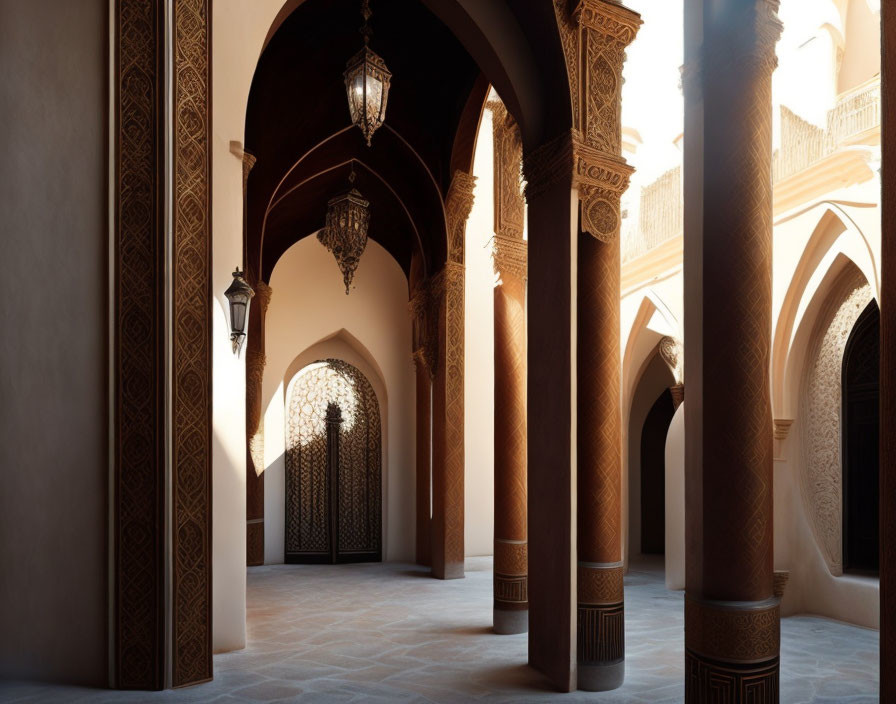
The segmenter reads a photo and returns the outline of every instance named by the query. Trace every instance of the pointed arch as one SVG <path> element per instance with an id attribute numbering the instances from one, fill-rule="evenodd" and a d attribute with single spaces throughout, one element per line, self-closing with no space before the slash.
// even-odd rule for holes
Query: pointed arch
<path id="1" fill-rule="evenodd" d="M 772 403 L 775 417 L 791 418 L 795 408 L 788 402 L 788 372 L 792 350 L 800 349 L 795 340 L 797 331 L 809 312 L 812 301 L 816 298 L 830 272 L 837 272 L 847 261 L 855 265 L 870 284 L 877 299 L 880 289 L 879 276 L 872 248 L 867 238 L 854 221 L 838 204 L 828 202 L 823 204 L 823 210 L 795 269 L 779 310 L 772 343 Z"/>

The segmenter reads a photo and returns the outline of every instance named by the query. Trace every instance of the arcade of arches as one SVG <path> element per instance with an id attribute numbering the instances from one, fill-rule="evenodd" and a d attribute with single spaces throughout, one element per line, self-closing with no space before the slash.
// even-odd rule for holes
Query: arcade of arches
<path id="1" fill-rule="evenodd" d="M 560 691 L 579 701 L 755 702 L 896 700 L 896 232 L 896 90 L 896 10 L 873 0 L 734 0 L 453 0 L 47 0 L 38 4 L 0 0 L 0 58 L 5 68 L 7 265 L 2 285 L 5 328 L 3 455 L 0 693 L 30 701 L 104 700 L 98 689 L 164 690 L 171 699 L 556 700 Z M 229 295 L 235 264 L 253 291 L 244 331 Z M 358 84 L 342 73 L 364 45 L 379 55 Z M 354 124 L 348 101 L 385 100 Z"/>

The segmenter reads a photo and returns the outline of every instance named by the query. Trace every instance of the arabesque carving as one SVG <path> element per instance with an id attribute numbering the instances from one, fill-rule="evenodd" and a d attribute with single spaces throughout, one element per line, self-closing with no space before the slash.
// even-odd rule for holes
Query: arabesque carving
<path id="1" fill-rule="evenodd" d="M 842 486 L 841 423 L 842 392 L 841 387 L 843 356 L 849 335 L 860 315 L 872 298 L 871 288 L 856 268 L 850 267 L 838 281 L 828 303 L 819 315 L 807 357 L 807 364 L 803 379 L 800 409 L 801 441 L 804 460 L 801 467 L 800 480 L 801 493 L 816 540 L 832 574 L 840 576 L 843 572 L 842 549 Z"/>
<path id="2" fill-rule="evenodd" d="M 665 336 L 659 341 L 658 350 L 660 356 L 671 372 L 677 385 L 683 383 L 683 347 L 680 341 L 673 337 L 669 336 Z"/>
<path id="3" fill-rule="evenodd" d="M 490 100 L 487 104 L 493 114 L 493 133 L 494 153 L 493 157 L 494 189 L 494 232 L 499 236 L 509 239 L 523 239 L 525 202 L 522 190 L 522 141 L 519 128 L 500 100 Z"/>

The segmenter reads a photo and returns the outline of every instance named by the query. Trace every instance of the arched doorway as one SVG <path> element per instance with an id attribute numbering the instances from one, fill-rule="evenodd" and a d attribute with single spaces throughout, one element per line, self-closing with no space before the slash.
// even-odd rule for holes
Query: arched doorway
<path id="1" fill-rule="evenodd" d="M 873 299 L 863 311 L 850 334 L 844 354 L 842 370 L 843 427 L 842 446 L 843 478 L 843 571 L 877 573 L 879 565 L 879 391 L 880 369 L 880 312 L 877 304 Z"/>
<path id="2" fill-rule="evenodd" d="M 382 442 L 379 404 L 371 384 L 356 367 L 338 359 L 327 359 L 310 364 L 297 374 L 290 387 L 286 425 L 286 522 L 285 563 L 334 563 L 380 561 L 382 557 L 382 501 L 381 494 Z"/>
<path id="3" fill-rule="evenodd" d="M 642 427 L 640 464 L 641 472 L 641 553 L 647 555 L 661 555 L 665 553 L 665 457 L 666 437 L 675 411 L 671 391 L 667 388 L 658 397 L 649 411 Z"/>

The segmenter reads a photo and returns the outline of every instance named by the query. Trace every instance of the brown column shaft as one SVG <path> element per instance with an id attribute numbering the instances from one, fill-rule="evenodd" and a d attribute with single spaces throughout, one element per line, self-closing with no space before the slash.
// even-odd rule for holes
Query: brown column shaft
<path id="1" fill-rule="evenodd" d="M 496 256 L 502 282 L 494 291 L 494 359 L 495 387 L 494 448 L 494 587 L 495 630 L 500 633 L 518 633 L 527 630 L 527 617 L 525 613 L 501 614 L 497 612 L 528 612 L 527 488 L 526 465 L 527 459 L 525 281 L 522 270 L 512 271 L 510 265 L 501 266 L 501 256 L 499 252 Z M 514 245 L 523 252 L 522 263 L 525 267 L 525 243 L 520 240 L 506 243 L 498 242 L 495 249 L 508 249 Z"/>
<path id="2" fill-rule="evenodd" d="M 896 701 L 896 289 L 896 173 L 896 6 L 886 1 L 881 3 L 883 40 L 882 77 L 883 138 L 882 241 L 881 249 L 882 265 L 880 309 L 881 313 L 880 442 L 880 584 L 881 593 L 880 676 L 880 701 Z"/>
<path id="3" fill-rule="evenodd" d="M 416 383 L 416 563 L 428 567 L 431 563 L 431 446 L 432 380 L 429 367 L 421 353 L 415 353 Z"/>
<path id="4" fill-rule="evenodd" d="M 692 53 L 686 71 L 686 169 L 701 178 L 686 185 L 685 303 L 686 377 L 692 393 L 686 407 L 686 547 L 687 551 L 686 638 L 686 702 L 700 702 L 719 697 L 729 701 L 773 702 L 778 701 L 779 601 L 773 594 L 773 441 L 770 390 L 772 209 L 771 162 L 771 76 L 775 63 L 774 47 L 781 28 L 775 16 L 778 0 L 721 0 L 712 7 L 689 1 L 686 25 L 702 26 L 702 54 L 696 37 L 687 42 Z"/>
<path id="5" fill-rule="evenodd" d="M 578 517 L 577 523 L 578 587 L 578 659 L 580 667 L 617 665 L 624 660 L 623 570 L 621 548 L 621 509 L 620 306 L 620 248 L 618 236 L 604 243 L 583 232 L 579 237 L 578 310 Z"/>
<path id="6" fill-rule="evenodd" d="M 464 325 L 464 274 L 463 265 L 449 261 L 430 289 L 438 303 L 438 359 L 433 383 L 432 472 L 432 516 L 431 529 L 432 543 L 431 556 L 433 576 L 443 580 L 464 577 L 464 349 L 463 345 Z"/>

